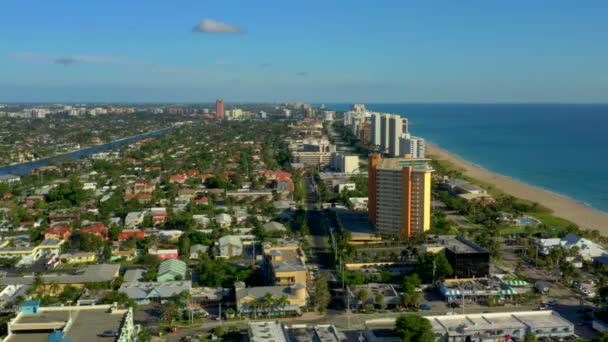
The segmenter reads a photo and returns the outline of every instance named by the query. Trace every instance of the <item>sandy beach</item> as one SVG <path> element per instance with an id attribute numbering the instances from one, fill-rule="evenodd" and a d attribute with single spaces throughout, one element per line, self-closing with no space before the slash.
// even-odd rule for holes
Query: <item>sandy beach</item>
<path id="1" fill-rule="evenodd" d="M 440 148 L 436 145 L 427 142 L 427 154 L 432 155 L 434 158 L 446 160 L 463 169 L 466 175 L 481 181 L 494 184 L 497 188 L 516 197 L 536 202 L 552 210 L 554 215 L 566 219 L 575 223 L 581 228 L 590 230 L 597 229 L 603 235 L 608 235 L 608 213 L 602 212 L 586 206 L 572 199 L 555 194 L 532 186 L 505 176 L 500 175 L 479 167 L 467 161 Z"/>

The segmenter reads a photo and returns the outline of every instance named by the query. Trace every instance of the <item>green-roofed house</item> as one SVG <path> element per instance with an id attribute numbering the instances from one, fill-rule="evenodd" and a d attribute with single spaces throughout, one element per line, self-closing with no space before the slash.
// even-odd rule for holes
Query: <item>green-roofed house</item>
<path id="1" fill-rule="evenodd" d="M 178 259 L 167 259 L 160 264 L 159 269 L 157 275 L 157 282 L 164 282 L 180 280 L 184 280 L 185 278 L 187 267 L 185 262 Z"/>

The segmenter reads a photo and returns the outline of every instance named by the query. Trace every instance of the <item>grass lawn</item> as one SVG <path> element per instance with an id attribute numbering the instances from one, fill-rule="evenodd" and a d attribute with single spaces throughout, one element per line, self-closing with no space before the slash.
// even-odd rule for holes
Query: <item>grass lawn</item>
<path id="1" fill-rule="evenodd" d="M 557 228 L 564 229 L 570 226 L 576 225 L 570 221 L 552 215 L 547 213 L 531 212 L 526 214 L 538 219 L 546 225 L 552 228 Z"/>
<path id="2" fill-rule="evenodd" d="M 551 226 L 550 225 L 551 229 L 542 229 L 534 227 L 520 226 L 511 226 L 501 229 L 499 234 L 503 236 L 516 235 L 527 233 L 534 234 L 542 231 L 546 233 L 553 232 L 559 233 L 564 229 L 563 227 Z"/>

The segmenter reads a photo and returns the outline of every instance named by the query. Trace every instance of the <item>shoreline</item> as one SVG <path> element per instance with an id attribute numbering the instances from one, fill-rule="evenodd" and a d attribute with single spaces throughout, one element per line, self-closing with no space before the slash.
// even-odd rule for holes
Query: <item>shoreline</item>
<path id="1" fill-rule="evenodd" d="M 448 161 L 457 167 L 463 169 L 463 173 L 467 176 L 480 181 L 493 184 L 498 189 L 515 197 L 535 202 L 553 211 L 552 215 L 568 220 L 578 225 L 581 229 L 592 230 L 597 230 L 603 235 L 608 235 L 608 213 L 587 206 L 584 202 L 573 199 L 566 196 L 542 189 L 512 178 L 496 173 L 466 160 L 457 155 L 453 154 L 433 143 L 427 142 L 427 154 L 432 155 L 437 159 Z"/>

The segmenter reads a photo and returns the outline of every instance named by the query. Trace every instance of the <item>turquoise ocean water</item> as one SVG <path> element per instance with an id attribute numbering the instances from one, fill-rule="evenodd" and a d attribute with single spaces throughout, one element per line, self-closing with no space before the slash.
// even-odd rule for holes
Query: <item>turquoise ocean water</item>
<path id="1" fill-rule="evenodd" d="M 494 172 L 517 179 L 534 186 L 572 198 L 594 208 L 608 212 L 608 105 L 529 104 L 366 104 L 368 110 L 399 114 L 410 119 L 410 133 L 420 136 L 469 161 Z M 328 109 L 345 110 L 350 109 L 350 104 L 324 104 Z"/>

